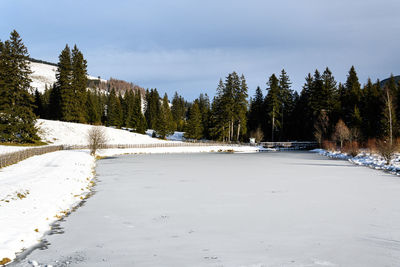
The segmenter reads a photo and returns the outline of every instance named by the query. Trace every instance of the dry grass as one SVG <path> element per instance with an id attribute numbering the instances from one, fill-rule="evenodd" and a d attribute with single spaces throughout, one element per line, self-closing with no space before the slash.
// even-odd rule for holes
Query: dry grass
<path id="1" fill-rule="evenodd" d="M 0 260 L 0 265 L 5 265 L 10 262 L 11 262 L 11 259 L 7 258 L 2 258 L 4 259 Z"/>
<path id="2" fill-rule="evenodd" d="M 366 146 L 367 149 L 370 154 L 378 152 L 377 151 L 377 142 L 375 138 L 371 138 L 373 139 L 368 139 Z"/>

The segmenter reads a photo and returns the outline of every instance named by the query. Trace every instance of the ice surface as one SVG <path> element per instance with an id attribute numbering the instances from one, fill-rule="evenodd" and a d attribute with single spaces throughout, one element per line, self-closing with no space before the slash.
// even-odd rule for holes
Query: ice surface
<path id="1" fill-rule="evenodd" d="M 296 152 L 273 153 L 243 154 L 198 154 L 140 155 L 122 156 L 98 161 L 98 183 L 95 194 L 80 208 L 60 223 L 64 234 L 46 236 L 47 249 L 36 250 L 14 265 L 18 266 L 30 266 L 29 261 L 58 266 L 87 266 L 363 266 L 400 266 L 400 189 L 400 178 L 382 172 L 356 166 L 344 161 L 331 160 L 315 154 Z"/>

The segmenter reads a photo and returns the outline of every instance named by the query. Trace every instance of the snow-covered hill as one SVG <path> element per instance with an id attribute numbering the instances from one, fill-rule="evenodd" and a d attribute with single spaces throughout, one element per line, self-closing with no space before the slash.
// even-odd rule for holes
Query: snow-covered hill
<path id="1" fill-rule="evenodd" d="M 32 73 L 31 76 L 32 81 L 31 85 L 34 90 L 36 89 L 40 92 L 44 92 L 46 86 L 46 84 L 48 88 L 53 85 L 56 81 L 56 75 L 57 67 L 53 65 L 42 63 L 35 62 L 31 62 L 30 65 Z M 88 75 L 88 78 L 93 80 L 97 80 L 99 78 Z M 102 79 L 101 80 L 102 82 L 106 82 L 106 80 Z"/>
<path id="2" fill-rule="evenodd" d="M 53 144 L 79 145 L 83 145 L 87 144 L 86 137 L 89 129 L 95 126 L 84 124 L 67 122 L 39 119 L 36 125 L 39 129 L 39 135 L 43 141 Z M 149 136 L 130 132 L 125 130 L 116 129 L 109 127 L 104 127 L 105 133 L 109 144 L 145 144 L 167 142 L 167 141 L 160 140 Z"/>

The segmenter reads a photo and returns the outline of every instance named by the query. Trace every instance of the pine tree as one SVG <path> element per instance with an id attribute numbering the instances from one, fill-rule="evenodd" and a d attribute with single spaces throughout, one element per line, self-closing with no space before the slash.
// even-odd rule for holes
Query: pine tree
<path id="1" fill-rule="evenodd" d="M 166 93 L 163 98 L 162 104 L 161 107 L 161 111 L 158 117 L 158 122 L 155 129 L 157 134 L 158 135 L 162 138 L 166 138 L 166 136 L 167 136 L 174 133 L 174 128 L 172 114 L 169 105 L 168 97 Z"/>
<path id="2" fill-rule="evenodd" d="M 211 119 L 210 117 L 211 125 L 210 134 L 213 138 L 217 140 L 228 141 L 229 129 L 228 124 L 229 126 L 229 118 L 227 113 L 225 112 L 226 108 L 224 99 L 225 95 L 224 95 L 226 90 L 225 85 L 220 78 L 219 84 L 217 88 L 217 94 L 214 98 L 212 103 L 211 112 Z"/>
<path id="3" fill-rule="evenodd" d="M 359 109 L 361 97 L 361 86 L 358 79 L 354 66 L 352 66 L 349 72 L 344 88 L 344 96 L 342 104 L 342 109 L 344 113 L 343 116 L 346 124 L 351 126 L 349 128 L 357 127 L 357 125 L 352 125 L 352 123 L 359 120 L 354 117 L 358 115 L 354 112 Z"/>
<path id="4" fill-rule="evenodd" d="M 383 98 L 384 100 L 383 92 L 380 87 L 380 83 L 378 80 L 374 85 L 369 78 L 367 82 L 363 89 L 363 96 L 361 109 L 362 125 L 362 129 L 363 135 L 367 138 L 374 138 L 380 136 L 380 130 L 383 128 L 381 124 L 383 105 L 384 107 Z"/>
<path id="5" fill-rule="evenodd" d="M 202 119 L 201 122 L 203 131 L 202 136 L 204 138 L 209 139 L 210 137 L 209 131 L 210 123 L 210 114 L 211 110 L 210 102 L 209 98 L 207 94 L 200 94 L 198 101 L 199 108 L 201 115 Z"/>
<path id="6" fill-rule="evenodd" d="M 36 89 L 34 93 L 34 112 L 37 117 L 43 118 L 44 109 L 42 101 L 42 94 Z"/>
<path id="7" fill-rule="evenodd" d="M 95 124 L 96 125 L 101 123 L 101 113 L 100 109 L 99 98 L 96 94 L 96 93 L 88 91 L 87 93 L 86 100 L 86 106 L 85 104 L 86 110 L 86 121 L 91 124 Z"/>
<path id="8" fill-rule="evenodd" d="M 10 39 L 4 42 L 0 42 L 0 141 L 17 142 L 33 142 L 39 139 L 37 135 L 37 130 L 35 126 L 36 117 L 33 111 L 34 98 L 31 94 L 30 84 L 31 80 L 29 76 L 31 74 L 28 51 L 18 33 L 14 30 L 10 35 Z"/>
<path id="9" fill-rule="evenodd" d="M 244 136 L 247 132 L 247 113 L 248 103 L 247 99 L 248 95 L 248 87 L 244 76 L 243 74 L 240 78 L 240 86 L 235 88 L 234 93 L 234 112 L 235 116 L 234 117 L 235 121 L 236 133 L 236 141 L 239 141 L 241 133 Z"/>
<path id="10" fill-rule="evenodd" d="M 107 126 L 115 126 L 115 127 L 119 128 L 121 127 L 123 123 L 122 118 L 122 108 L 119 97 L 117 96 L 114 88 L 113 88 L 110 93 L 108 98 L 107 109 Z"/>
<path id="11" fill-rule="evenodd" d="M 270 125 L 271 140 L 274 141 L 275 134 L 278 129 L 280 129 L 281 107 L 282 104 L 280 98 L 280 94 L 279 81 L 275 74 L 272 74 L 269 79 L 269 82 L 266 84 L 270 87 L 267 88 L 268 92 L 265 98 L 264 104 L 268 114 Z"/>
<path id="12" fill-rule="evenodd" d="M 133 117 L 135 118 L 135 122 L 134 127 L 137 133 L 139 133 L 144 134 L 147 128 L 147 125 L 146 120 L 142 112 L 142 97 L 139 91 L 135 95 L 135 100 Z"/>
<path id="13" fill-rule="evenodd" d="M 184 131 L 185 126 L 186 116 L 185 102 L 183 97 L 179 96 L 177 92 L 175 92 L 172 102 L 171 112 L 173 117 L 174 122 L 176 126 L 176 130 L 179 131 Z"/>
<path id="14" fill-rule="evenodd" d="M 291 90 L 291 83 L 289 77 L 284 69 L 282 69 L 279 79 L 279 84 L 280 94 L 279 96 L 281 104 L 281 112 L 280 110 L 281 116 L 281 127 L 280 134 L 281 132 L 280 138 L 281 140 L 286 139 L 288 135 L 290 130 L 293 126 L 292 125 L 291 118 L 291 114 L 294 108 L 293 97 L 293 90 Z"/>
<path id="15" fill-rule="evenodd" d="M 86 90 L 88 81 L 87 76 L 87 62 L 84 58 L 83 55 L 76 45 L 72 50 L 72 62 L 71 60 L 72 68 L 72 79 L 71 86 L 74 93 L 73 108 L 73 117 L 74 117 L 73 121 L 83 123 L 85 122 L 85 113 L 86 106 L 85 108 L 86 98 Z"/>
<path id="16" fill-rule="evenodd" d="M 71 57 L 71 53 L 70 49 L 67 44 L 59 56 L 59 60 L 56 77 L 57 78 L 56 87 L 59 92 L 60 100 L 59 100 L 61 116 L 61 120 L 68 121 L 75 121 L 76 117 L 76 111 L 75 94 L 72 85 L 73 78 Z"/>
<path id="17" fill-rule="evenodd" d="M 158 93 L 157 89 L 152 89 L 146 93 L 146 108 L 145 115 L 149 129 L 156 129 L 158 126 L 158 119 L 160 115 L 161 110 L 160 97 Z"/>
<path id="18" fill-rule="evenodd" d="M 254 131 L 259 128 L 265 128 L 264 121 L 265 116 L 266 118 L 266 114 L 264 112 L 263 106 L 264 96 L 263 96 L 261 88 L 258 86 L 255 93 L 254 98 L 250 100 L 250 106 L 248 116 L 248 127 L 249 131 Z"/>
<path id="19" fill-rule="evenodd" d="M 185 138 L 191 139 L 195 139 L 197 140 L 202 138 L 203 136 L 202 118 L 201 113 L 199 106 L 199 101 L 200 100 L 196 99 L 193 104 L 190 110 L 189 114 L 189 118 L 187 126 L 185 133 Z"/>

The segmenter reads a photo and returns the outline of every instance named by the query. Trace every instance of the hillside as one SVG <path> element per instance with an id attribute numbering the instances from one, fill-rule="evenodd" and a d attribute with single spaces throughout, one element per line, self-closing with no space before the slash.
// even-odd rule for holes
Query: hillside
<path id="1" fill-rule="evenodd" d="M 89 129 L 94 126 L 91 125 L 67 122 L 39 119 L 36 125 L 39 129 L 39 135 L 43 141 L 53 144 L 82 145 L 88 144 L 86 138 Z M 103 127 L 106 135 L 108 144 L 145 144 L 167 142 L 155 138 L 151 138 L 150 136 L 113 128 L 109 127 Z"/>
<path id="2" fill-rule="evenodd" d="M 381 81 L 380 83 L 381 87 L 382 87 L 391 79 L 389 78 L 391 77 L 387 78 Z M 400 75 L 396 75 L 398 76 L 394 76 L 395 81 L 398 85 L 400 82 Z"/>
<path id="3" fill-rule="evenodd" d="M 56 81 L 57 64 L 47 62 L 35 59 L 31 59 L 30 64 L 32 72 L 31 77 L 32 81 L 31 85 L 33 89 L 43 93 L 46 87 L 48 88 L 52 86 Z M 123 94 L 129 90 L 138 91 L 144 94 L 145 90 L 141 87 L 132 83 L 122 80 L 111 78 L 108 80 L 102 79 L 98 77 L 88 75 L 88 88 L 94 89 L 98 89 L 102 91 L 107 91 L 111 88 L 114 88 L 117 93 Z"/>

